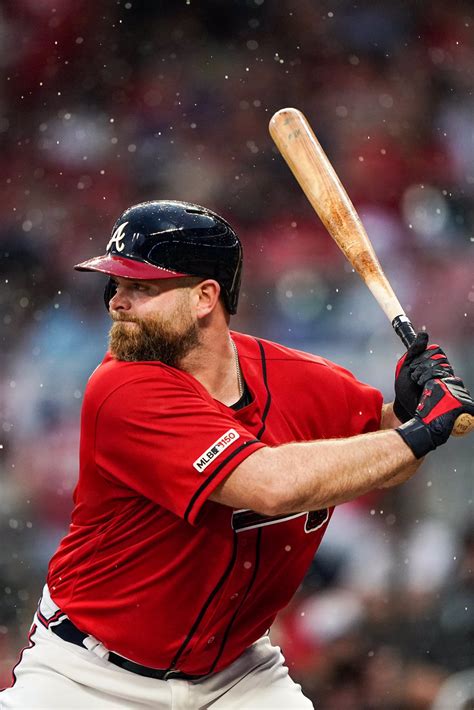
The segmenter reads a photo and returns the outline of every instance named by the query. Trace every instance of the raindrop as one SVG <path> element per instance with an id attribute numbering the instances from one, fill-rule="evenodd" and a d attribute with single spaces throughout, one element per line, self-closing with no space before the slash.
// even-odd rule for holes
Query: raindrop
<path id="1" fill-rule="evenodd" d="M 388 94 L 381 94 L 379 97 L 379 104 L 384 108 L 392 108 L 394 103 L 392 96 Z"/>

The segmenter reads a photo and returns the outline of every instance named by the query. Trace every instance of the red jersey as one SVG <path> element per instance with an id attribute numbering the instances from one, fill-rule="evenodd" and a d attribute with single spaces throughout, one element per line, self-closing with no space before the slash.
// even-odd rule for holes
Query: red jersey
<path id="1" fill-rule="evenodd" d="M 262 446 L 355 435 L 380 428 L 382 395 L 327 360 L 242 334 L 231 333 L 238 349 L 241 368 L 253 401 L 237 412 L 215 400 L 193 376 L 158 362 L 122 362 L 108 355 L 91 377 L 85 393 L 82 413 L 79 481 L 75 491 L 71 526 L 49 565 L 48 584 L 52 598 L 81 630 L 97 638 L 110 650 L 143 665 L 164 669 L 176 668 L 192 675 L 222 670 L 270 627 L 278 611 L 286 605 L 300 584 L 326 529 L 332 509 L 269 518 L 247 510 L 235 510 L 209 500 L 210 493 L 248 456 Z"/>

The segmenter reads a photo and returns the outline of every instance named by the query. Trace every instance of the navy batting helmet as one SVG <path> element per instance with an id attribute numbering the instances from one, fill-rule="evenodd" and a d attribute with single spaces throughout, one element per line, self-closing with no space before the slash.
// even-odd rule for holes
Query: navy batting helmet
<path id="1" fill-rule="evenodd" d="M 176 201 L 151 201 L 138 204 L 127 209 L 115 223 L 105 254 L 78 264 L 74 268 L 81 271 L 98 271 L 109 275 L 139 280 L 163 279 L 190 276 L 215 279 L 220 285 L 225 306 L 231 315 L 236 312 L 240 286 L 242 263 L 242 245 L 235 232 L 225 220 L 210 210 L 194 204 Z M 105 300 L 107 306 L 116 289 L 110 284 L 106 287 Z"/>

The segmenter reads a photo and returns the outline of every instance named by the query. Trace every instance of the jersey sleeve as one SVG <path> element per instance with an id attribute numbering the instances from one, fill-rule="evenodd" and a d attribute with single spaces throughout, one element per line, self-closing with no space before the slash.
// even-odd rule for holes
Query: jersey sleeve
<path id="1" fill-rule="evenodd" d="M 212 491 L 249 455 L 265 445 L 251 434 L 229 413 L 223 411 L 191 385 L 166 372 L 158 378 L 148 377 L 122 385 L 108 396 L 96 413 L 95 462 L 103 476 L 109 477 L 173 512 L 192 524 L 196 524 L 201 510 Z"/>
<path id="2" fill-rule="evenodd" d="M 337 372 L 344 391 L 347 408 L 347 422 L 348 430 L 347 435 L 351 436 L 380 430 L 383 400 L 382 392 L 372 386 L 362 382 L 355 377 L 351 372 L 340 366 L 332 364 L 332 368 Z"/>

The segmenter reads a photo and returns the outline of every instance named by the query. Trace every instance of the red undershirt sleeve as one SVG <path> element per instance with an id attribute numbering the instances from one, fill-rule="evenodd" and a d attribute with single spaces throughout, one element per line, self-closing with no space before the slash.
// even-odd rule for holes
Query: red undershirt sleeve
<path id="1" fill-rule="evenodd" d="M 172 373 L 164 372 L 158 377 L 146 377 L 124 384 L 111 393 L 99 408 L 96 421 L 95 458 L 99 473 L 116 481 L 173 512 L 192 524 L 196 524 L 200 512 L 212 491 L 249 455 L 264 446 L 233 417 L 232 410 L 224 413 L 210 397 L 206 397 L 193 385 Z"/>

